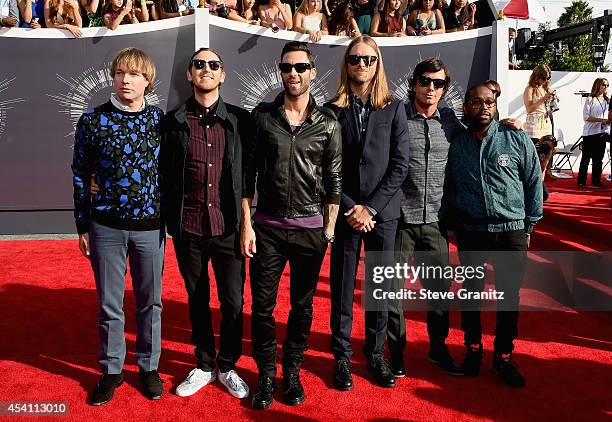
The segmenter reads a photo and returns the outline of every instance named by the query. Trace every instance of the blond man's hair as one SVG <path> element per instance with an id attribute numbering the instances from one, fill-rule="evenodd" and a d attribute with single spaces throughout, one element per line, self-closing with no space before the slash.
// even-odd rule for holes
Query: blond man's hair
<path id="1" fill-rule="evenodd" d="M 363 43 L 374 49 L 378 58 L 376 62 L 376 72 L 374 78 L 370 83 L 369 90 L 371 103 L 374 109 L 382 109 L 392 101 L 392 95 L 388 87 L 387 79 L 385 74 L 382 56 L 380 49 L 372 37 L 365 35 L 358 36 L 350 43 L 343 56 L 340 66 L 340 84 L 336 93 L 331 102 L 335 105 L 341 108 L 349 107 L 351 95 L 350 82 L 348 74 L 348 59 L 349 53 L 355 45 Z"/>
<path id="2" fill-rule="evenodd" d="M 129 71 L 135 71 L 142 74 L 149 83 L 145 90 L 145 95 L 152 91 L 156 75 L 156 67 L 151 57 L 141 50 L 131 47 L 120 50 L 114 59 L 111 66 L 111 76 L 113 77 L 119 67 Z"/>

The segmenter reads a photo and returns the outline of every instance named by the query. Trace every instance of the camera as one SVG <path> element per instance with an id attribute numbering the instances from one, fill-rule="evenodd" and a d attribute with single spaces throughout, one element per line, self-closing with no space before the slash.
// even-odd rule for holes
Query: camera
<path id="1" fill-rule="evenodd" d="M 230 8 L 225 5 L 218 5 L 215 11 L 217 15 L 218 16 L 222 18 L 227 18 L 230 12 Z"/>

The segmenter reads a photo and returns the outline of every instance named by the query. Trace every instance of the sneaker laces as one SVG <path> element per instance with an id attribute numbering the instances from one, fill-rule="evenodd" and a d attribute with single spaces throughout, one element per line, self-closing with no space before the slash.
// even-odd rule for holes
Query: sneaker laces
<path id="1" fill-rule="evenodd" d="M 229 370 L 227 374 L 226 381 L 232 390 L 237 390 L 240 386 L 242 381 L 235 370 Z"/>
<path id="2" fill-rule="evenodd" d="M 202 378 L 202 376 L 201 372 L 205 372 L 204 371 L 198 368 L 193 368 L 190 372 L 184 382 L 188 384 L 194 384 L 196 383 L 198 379 Z"/>

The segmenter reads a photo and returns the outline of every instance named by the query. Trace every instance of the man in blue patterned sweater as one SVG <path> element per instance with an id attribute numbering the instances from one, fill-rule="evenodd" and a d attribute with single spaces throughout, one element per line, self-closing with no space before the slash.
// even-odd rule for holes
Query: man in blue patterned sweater
<path id="1" fill-rule="evenodd" d="M 81 251 L 91 262 L 99 300 L 99 361 L 103 375 L 90 396 L 90 405 L 100 405 L 112 400 L 115 388 L 123 382 L 122 369 L 126 351 L 124 332 L 123 300 L 125 285 L 126 261 L 129 256 L 133 288 L 136 302 L 136 356 L 145 395 L 150 399 L 159 399 L 163 391 L 163 383 L 157 372 L 161 349 L 161 287 L 165 237 L 161 227 L 158 181 L 159 127 L 163 113 L 159 108 L 145 104 L 144 95 L 151 91 L 155 75 L 155 65 L 145 53 L 132 47 L 119 52 L 113 61 L 111 69 L 115 91 L 108 102 L 81 116 L 76 129 L 73 164 L 75 217 Z"/>

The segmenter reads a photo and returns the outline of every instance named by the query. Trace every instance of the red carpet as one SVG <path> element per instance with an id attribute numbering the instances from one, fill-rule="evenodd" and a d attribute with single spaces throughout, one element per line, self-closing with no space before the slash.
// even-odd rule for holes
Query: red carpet
<path id="1" fill-rule="evenodd" d="M 375 387 L 370 381 L 361 349 L 363 345 L 363 315 L 357 304 L 354 328 L 354 360 L 355 390 L 343 393 L 330 389 L 333 360 L 329 352 L 329 321 L 330 303 L 327 259 L 324 265 L 315 302 L 315 314 L 310 344 L 302 371 L 308 400 L 304 405 L 292 407 L 281 404 L 281 394 L 268 411 L 251 411 L 249 400 L 235 400 L 217 382 L 189 398 L 180 398 L 170 393 L 193 366 L 186 298 L 170 242 L 167 248 L 164 278 L 163 347 L 160 369 L 167 391 L 160 401 L 150 402 L 140 394 L 134 355 L 135 337 L 133 296 L 129 287 L 125 299 L 128 354 L 126 361 L 126 383 L 118 389 L 112 402 L 100 408 L 93 408 L 85 404 L 87 393 L 98 380 L 95 287 L 88 263 L 78 252 L 76 241 L 2 241 L 0 245 L 0 329 L 2 336 L 0 355 L 0 401 L 67 401 L 70 415 L 59 420 L 186 420 L 347 420 L 492 420 L 511 421 L 526 420 L 587 421 L 612 420 L 612 313 L 528 312 L 521 314 L 520 337 L 516 342 L 515 358 L 527 380 L 527 388 L 511 390 L 489 372 L 494 322 L 493 314 L 483 315 L 485 334 L 485 359 L 481 376 L 474 378 L 448 376 L 426 361 L 427 339 L 423 313 L 408 313 L 409 344 L 405 355 L 408 377 L 400 380 L 394 390 Z M 610 224 L 609 191 L 580 191 L 560 183 L 553 186 L 544 221 L 534 236 L 534 247 L 541 250 L 610 250 Z M 250 291 L 246 284 L 244 355 L 238 365 L 239 372 L 253 389 L 256 382 L 256 368 L 250 354 Z M 285 275 L 281 283 L 276 314 L 279 339 L 283 340 L 288 308 L 288 283 Z M 458 314 L 454 314 L 449 342 L 451 353 L 461 359 L 462 341 Z M 218 304 L 215 300 L 213 312 L 218 325 Z"/>

